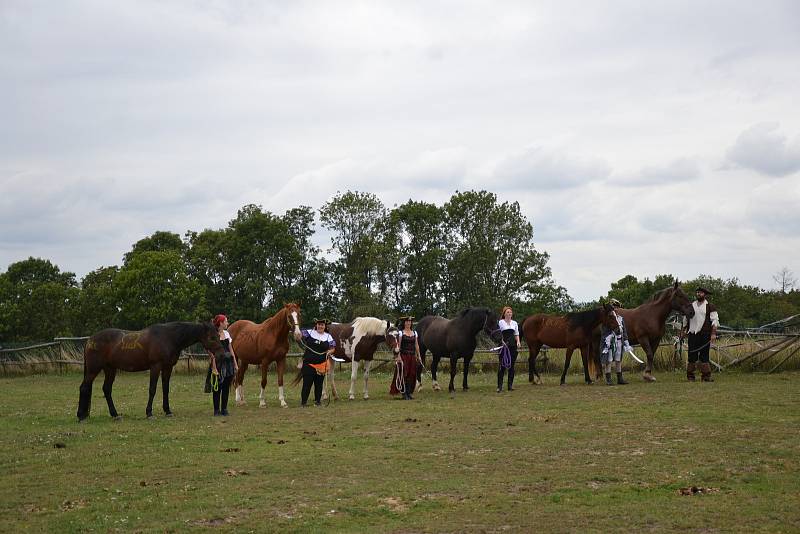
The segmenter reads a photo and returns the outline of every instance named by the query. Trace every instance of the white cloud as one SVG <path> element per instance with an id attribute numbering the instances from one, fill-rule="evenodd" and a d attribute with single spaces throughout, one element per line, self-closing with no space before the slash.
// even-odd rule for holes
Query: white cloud
<path id="1" fill-rule="evenodd" d="M 754 125 L 742 132 L 738 137 L 735 143 L 727 152 L 727 157 L 729 161 L 735 164 L 770 176 L 779 177 L 795 173 L 800 169 L 800 135 L 796 135 L 790 142 L 779 130 L 780 124 L 776 122 L 765 122 Z"/>
<path id="2" fill-rule="evenodd" d="M 521 152 L 508 156 L 498 163 L 494 172 L 495 181 L 500 187 L 542 189 L 559 189 L 570 188 L 588 184 L 595 181 L 604 179 L 610 174 L 610 169 L 607 163 L 600 158 L 583 156 L 572 154 L 562 149 L 548 149 L 538 146 L 532 146 Z"/>

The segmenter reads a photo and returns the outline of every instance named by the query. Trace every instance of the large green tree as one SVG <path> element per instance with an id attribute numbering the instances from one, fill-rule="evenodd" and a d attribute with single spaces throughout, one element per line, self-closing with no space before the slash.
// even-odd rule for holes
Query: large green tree
<path id="1" fill-rule="evenodd" d="M 115 290 L 115 281 L 120 268 L 113 266 L 109 267 L 102 267 L 88 273 L 82 280 L 73 318 L 74 325 L 73 329 L 76 335 L 88 335 L 105 328 L 115 327 L 119 311 L 118 302 L 118 296 Z"/>
<path id="2" fill-rule="evenodd" d="M 140 329 L 154 323 L 185 320 L 194 321 L 209 318 L 210 314 L 205 305 L 204 288 L 200 283 L 189 277 L 182 257 L 175 251 L 159 252 L 148 251 L 135 255 L 128 263 L 121 268 L 115 279 L 115 291 L 119 309 L 117 326 L 127 329 Z"/>
<path id="3" fill-rule="evenodd" d="M 61 271 L 58 267 L 48 260 L 31 257 L 25 260 L 11 264 L 5 273 L 0 274 L 0 316 L 3 320 L 0 330 L 0 338 L 12 341 L 30 341 L 51 339 L 55 336 L 72 335 L 73 312 L 79 291 L 74 273 Z"/>

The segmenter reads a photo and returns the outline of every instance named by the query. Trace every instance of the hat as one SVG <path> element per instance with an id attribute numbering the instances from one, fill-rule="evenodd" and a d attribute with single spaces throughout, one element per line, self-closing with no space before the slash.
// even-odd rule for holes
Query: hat
<path id="1" fill-rule="evenodd" d="M 620 301 L 614 298 L 612 298 L 608 300 L 610 304 L 615 307 L 621 307 L 621 305 Z"/>
<path id="2" fill-rule="evenodd" d="M 415 318 L 414 316 L 410 315 L 403 315 L 405 316 L 400 316 L 398 319 L 399 322 L 403 322 L 407 320 L 409 320 L 413 321 Z"/>
<path id="3" fill-rule="evenodd" d="M 331 324 L 331 322 L 329 319 L 325 318 L 315 318 L 314 320 L 314 324 L 323 323 L 327 325 Z"/>
<path id="4" fill-rule="evenodd" d="M 698 286 L 695 291 L 701 291 L 707 295 L 711 295 L 712 293 L 712 292 L 705 288 L 701 286 Z"/>

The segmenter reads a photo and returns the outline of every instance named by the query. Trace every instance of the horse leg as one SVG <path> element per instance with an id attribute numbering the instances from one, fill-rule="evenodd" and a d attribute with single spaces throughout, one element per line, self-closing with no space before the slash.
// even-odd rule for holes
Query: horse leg
<path id="1" fill-rule="evenodd" d="M 529 357 L 528 361 L 529 365 L 529 382 L 536 384 L 541 384 L 542 381 L 536 369 L 536 361 L 539 353 L 541 349 L 542 345 L 541 343 L 535 343 L 529 347 Z"/>
<path id="2" fill-rule="evenodd" d="M 369 400 L 368 385 L 369 372 L 371 366 L 372 360 L 365 360 L 364 369 L 364 387 L 363 400 Z"/>
<path id="3" fill-rule="evenodd" d="M 441 357 L 434 353 L 433 357 L 431 370 L 432 376 L 432 389 L 435 391 L 440 391 L 441 389 L 438 383 L 437 376 L 437 371 L 440 358 Z"/>
<path id="4" fill-rule="evenodd" d="M 469 367 L 472 357 L 473 356 L 469 356 L 464 358 L 464 362 L 463 379 L 462 387 L 463 391 L 469 390 L 468 383 L 468 379 Z"/>
<path id="5" fill-rule="evenodd" d="M 267 406 L 265 398 L 265 389 L 267 382 L 267 374 L 269 363 L 265 361 L 262 361 L 261 366 L 262 377 L 261 378 L 261 387 L 259 397 L 259 407 L 263 408 Z"/>
<path id="6" fill-rule="evenodd" d="M 248 364 L 240 360 L 240 364 L 237 372 L 235 378 L 235 390 L 236 402 L 237 406 L 245 405 L 246 402 L 243 390 L 243 380 Z"/>
<path id="7" fill-rule="evenodd" d="M 451 394 L 455 392 L 454 383 L 455 376 L 457 371 L 457 356 L 450 356 L 450 380 L 448 390 Z"/>
<path id="8" fill-rule="evenodd" d="M 118 369 L 111 367 L 104 369 L 104 375 L 103 392 L 108 405 L 110 415 L 112 418 L 120 420 L 121 418 L 114 405 L 112 398 L 112 388 L 117 370 Z"/>
<path id="9" fill-rule="evenodd" d="M 560 385 L 565 385 L 565 380 L 568 369 L 570 365 L 572 353 L 574 349 L 572 348 L 567 348 L 566 353 L 564 367 L 560 381 Z"/>
<path id="10" fill-rule="evenodd" d="M 276 369 L 278 384 L 279 396 L 279 400 L 280 406 L 284 408 L 289 407 L 285 400 L 284 387 L 284 376 L 286 365 L 286 360 L 285 358 L 276 362 Z"/>
<path id="11" fill-rule="evenodd" d="M 424 352 L 420 347 L 420 353 L 421 365 L 417 365 L 417 373 L 416 386 L 415 391 L 420 392 L 422 388 L 422 378 L 424 373 L 424 369 L 426 358 L 427 348 Z"/>
<path id="12" fill-rule="evenodd" d="M 351 364 L 351 384 L 349 392 L 349 400 L 354 400 L 355 396 L 355 383 L 357 379 L 357 374 L 359 365 L 359 361 L 358 361 L 353 357 Z"/>
<path id="13" fill-rule="evenodd" d="M 169 402 L 169 387 L 171 375 L 173 368 L 172 366 L 167 366 L 161 370 L 162 392 L 162 407 L 166 417 L 173 417 L 173 414 L 170 409 Z"/>
<path id="14" fill-rule="evenodd" d="M 148 419 L 153 418 L 152 409 L 152 405 L 156 392 L 157 384 L 160 372 L 160 366 L 159 364 L 151 366 L 150 371 L 149 396 L 147 405 L 146 410 L 146 415 Z"/>
<path id="15" fill-rule="evenodd" d="M 78 421 L 85 421 L 89 416 L 91 406 L 92 384 L 100 370 L 85 371 L 84 381 L 83 380 L 79 389 L 79 403 L 77 413 Z"/>
<path id="16" fill-rule="evenodd" d="M 330 387 L 334 402 L 335 401 L 339 400 L 338 393 L 335 383 L 335 362 L 330 361 L 329 364 L 327 377 L 330 381 Z"/>
<path id="17" fill-rule="evenodd" d="M 654 358 L 654 354 L 655 350 L 651 344 L 649 339 L 645 338 L 640 341 L 640 345 L 645 352 L 647 357 L 647 361 L 645 369 L 643 375 L 643 379 L 648 382 L 655 382 L 656 380 L 652 373 Z"/>
<path id="18" fill-rule="evenodd" d="M 585 382 L 588 386 L 594 383 L 589 373 L 589 356 L 590 346 L 586 345 L 581 347 L 580 348 L 583 367 Z"/>

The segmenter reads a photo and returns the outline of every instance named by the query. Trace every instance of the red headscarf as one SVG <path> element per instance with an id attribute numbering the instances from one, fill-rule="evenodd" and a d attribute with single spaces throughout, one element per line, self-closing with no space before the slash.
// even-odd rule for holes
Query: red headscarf
<path id="1" fill-rule="evenodd" d="M 215 327 L 219 328 L 219 325 L 226 321 L 227 317 L 223 314 L 217 314 L 213 319 L 213 323 Z"/>

